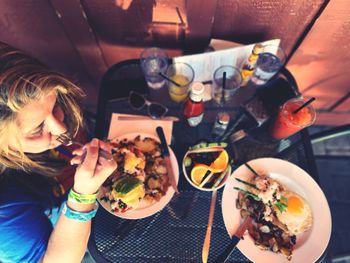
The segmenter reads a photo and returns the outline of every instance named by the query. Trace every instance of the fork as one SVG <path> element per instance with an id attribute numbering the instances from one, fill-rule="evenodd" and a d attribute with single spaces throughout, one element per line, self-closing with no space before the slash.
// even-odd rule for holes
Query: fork
<path id="1" fill-rule="evenodd" d="M 66 146 L 75 145 L 77 145 L 81 147 L 85 146 L 81 143 L 72 139 L 71 135 L 67 132 L 60 135 L 56 138 L 56 140 Z M 99 152 L 99 156 L 103 157 L 103 158 L 108 160 L 112 160 L 113 158 L 112 154 L 111 154 L 106 151 L 100 149 Z M 83 156 L 83 160 L 85 158 L 86 152 L 84 152 Z"/>
<path id="2" fill-rule="evenodd" d="M 69 133 L 65 132 L 67 133 L 64 133 L 60 135 L 56 138 L 56 140 L 66 146 L 69 146 L 73 144 L 77 145 L 81 147 L 83 146 L 83 144 L 79 142 L 72 140 L 72 138 Z"/>

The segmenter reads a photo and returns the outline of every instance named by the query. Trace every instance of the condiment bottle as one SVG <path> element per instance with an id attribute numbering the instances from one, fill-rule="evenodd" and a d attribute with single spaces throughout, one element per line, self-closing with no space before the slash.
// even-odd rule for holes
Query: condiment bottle
<path id="1" fill-rule="evenodd" d="M 223 111 L 220 111 L 217 115 L 213 126 L 212 133 L 212 137 L 215 138 L 223 135 L 226 130 L 230 120 L 230 117 L 228 113 Z"/>
<path id="2" fill-rule="evenodd" d="M 186 120 L 189 125 L 189 126 L 194 127 L 198 125 L 202 121 L 204 114 L 204 104 L 203 100 L 204 86 L 202 83 L 198 82 L 194 82 L 192 85 L 191 92 L 189 97 L 186 101 L 184 105 L 183 113 Z"/>
<path id="3" fill-rule="evenodd" d="M 258 60 L 259 55 L 263 50 L 263 45 L 259 43 L 254 45 L 252 52 L 248 58 L 243 64 L 241 70 L 242 81 L 241 86 L 242 87 L 246 86 L 250 79 L 255 69 L 257 60 Z"/>

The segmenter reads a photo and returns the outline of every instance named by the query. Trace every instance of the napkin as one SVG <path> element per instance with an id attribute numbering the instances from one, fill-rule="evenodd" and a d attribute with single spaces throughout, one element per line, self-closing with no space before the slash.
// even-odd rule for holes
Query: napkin
<path id="1" fill-rule="evenodd" d="M 156 127 L 160 126 L 163 128 L 164 132 L 168 145 L 172 144 L 171 143 L 171 138 L 172 134 L 173 122 L 171 118 L 165 120 L 161 119 L 157 120 L 151 118 L 147 116 L 113 113 L 112 116 L 108 135 L 108 139 L 111 139 L 125 135 L 129 133 L 136 133 L 152 135 L 158 137 L 156 131 Z M 131 118 L 124 118 L 129 117 Z"/>

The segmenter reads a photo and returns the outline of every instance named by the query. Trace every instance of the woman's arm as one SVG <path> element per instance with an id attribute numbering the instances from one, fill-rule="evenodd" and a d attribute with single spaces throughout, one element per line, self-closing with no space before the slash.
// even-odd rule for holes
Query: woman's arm
<path id="1" fill-rule="evenodd" d="M 47 250 L 43 258 L 42 262 L 69 262 L 73 263 L 75 262 L 80 263 L 86 251 L 88 239 L 90 234 L 91 224 L 91 220 L 85 222 L 81 222 L 70 219 L 61 214 L 51 235 L 49 241 L 48 245 Z M 67 206 L 76 211 L 91 211 L 94 206 L 92 205 L 85 205 L 72 203 L 68 201 Z"/>
<path id="2" fill-rule="evenodd" d="M 85 253 L 90 233 L 91 225 L 91 220 L 83 222 L 74 220 L 66 217 L 65 215 L 61 214 L 55 227 L 50 237 L 47 249 L 42 261 L 43 262 L 61 262 L 80 263 Z M 78 167 L 75 176 L 74 191 L 83 194 L 92 194 L 96 192 L 108 176 L 116 169 L 117 165 L 113 159 L 109 160 L 98 158 L 99 146 L 104 150 L 110 152 L 110 149 L 108 145 L 95 139 L 93 139 L 91 143 L 85 146 L 87 153 L 85 159 L 83 157 L 84 155 L 82 150 L 77 151 L 78 156 L 73 159 L 71 163 L 78 164 Z M 68 201 L 67 202 L 67 206 L 73 210 L 80 212 L 88 212 L 93 210 L 95 204 L 84 204 Z M 80 162 L 84 159 L 82 163 Z"/>

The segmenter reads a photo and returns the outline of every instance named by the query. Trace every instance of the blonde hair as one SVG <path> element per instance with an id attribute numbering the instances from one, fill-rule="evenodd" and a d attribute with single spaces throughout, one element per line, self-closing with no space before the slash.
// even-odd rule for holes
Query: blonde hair
<path id="1" fill-rule="evenodd" d="M 47 165 L 49 153 L 37 154 L 25 154 L 22 150 L 20 146 L 15 150 L 10 147 L 8 142 L 10 136 L 17 138 L 18 130 L 16 123 L 17 114 L 25 105 L 46 95 L 51 91 L 56 91 L 57 97 L 57 102 L 62 108 L 65 114 L 65 123 L 69 132 L 74 136 L 82 125 L 82 114 L 78 104 L 84 95 L 81 89 L 58 73 L 50 70 L 38 61 L 18 50 L 12 48 L 7 45 L 0 43 L 0 174 L 8 168 L 17 170 L 30 171 L 51 174 L 55 172 L 55 165 Z"/>

